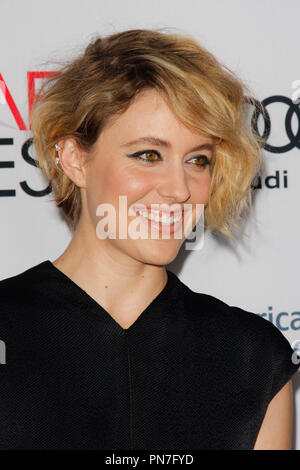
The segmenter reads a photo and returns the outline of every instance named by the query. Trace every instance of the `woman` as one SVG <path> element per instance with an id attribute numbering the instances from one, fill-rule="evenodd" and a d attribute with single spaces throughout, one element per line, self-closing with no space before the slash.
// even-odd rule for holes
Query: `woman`
<path id="1" fill-rule="evenodd" d="M 92 41 L 81 56 L 70 62 L 51 78 L 41 90 L 42 99 L 36 101 L 32 116 L 33 139 L 40 167 L 51 183 L 55 199 L 73 232 L 72 240 L 60 257 L 53 262 L 47 260 L 0 283 L 2 304 L 1 333 L 7 347 L 7 364 L 1 368 L 1 448 L 36 449 L 290 449 L 291 425 L 291 378 L 299 366 L 292 359 L 292 348 L 279 330 L 265 319 L 208 295 L 191 291 L 174 273 L 165 268 L 176 256 L 187 235 L 174 237 L 187 219 L 193 229 L 197 221 L 196 205 L 205 207 L 205 226 L 234 238 L 231 232 L 251 202 L 251 184 L 261 165 L 261 140 L 247 128 L 245 85 L 193 39 L 185 35 L 138 29 L 125 31 Z M 121 224 L 138 222 L 143 234 L 153 231 L 155 237 L 114 236 L 113 221 L 118 235 Z M 100 221 L 105 221 L 103 207 L 115 208 L 106 221 L 109 235 L 105 239 Z M 130 214 L 121 211 L 120 196 L 125 197 Z M 162 238 L 165 229 L 170 229 L 170 237 Z M 186 203 L 190 212 L 182 212 Z"/>

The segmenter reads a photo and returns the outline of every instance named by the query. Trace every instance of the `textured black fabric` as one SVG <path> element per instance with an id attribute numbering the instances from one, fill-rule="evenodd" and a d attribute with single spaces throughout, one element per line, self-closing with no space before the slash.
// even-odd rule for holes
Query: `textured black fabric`
<path id="1" fill-rule="evenodd" d="M 135 449 L 155 450 L 206 449 L 252 449 L 269 402 L 299 367 L 291 361 L 292 349 L 288 341 L 272 323 L 253 313 L 228 305 L 212 296 L 194 292 L 173 273 L 167 269 L 168 281 L 164 288 L 127 330 L 123 329 L 108 312 L 67 276 L 54 266 L 49 259 L 17 275 L 0 281 L 1 314 L 0 319 L 0 339 L 6 343 L 6 364 L 0 365 L 0 449 L 104 449 L 108 450 Z"/>

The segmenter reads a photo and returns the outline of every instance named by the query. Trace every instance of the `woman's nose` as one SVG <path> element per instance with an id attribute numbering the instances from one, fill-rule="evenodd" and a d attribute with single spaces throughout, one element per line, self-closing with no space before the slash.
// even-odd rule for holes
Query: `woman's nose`
<path id="1" fill-rule="evenodd" d="M 164 173 L 161 178 L 160 184 L 158 190 L 162 197 L 172 199 L 178 202 L 183 202 L 190 198 L 190 191 L 188 186 L 187 177 L 181 162 L 174 162 L 166 168 Z"/>

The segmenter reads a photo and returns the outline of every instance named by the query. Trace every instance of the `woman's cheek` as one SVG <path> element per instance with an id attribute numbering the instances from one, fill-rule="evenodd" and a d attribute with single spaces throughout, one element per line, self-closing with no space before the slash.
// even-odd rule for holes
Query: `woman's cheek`
<path id="1" fill-rule="evenodd" d="M 129 171 L 125 171 L 115 176 L 114 183 L 116 190 L 119 195 L 127 195 L 130 200 L 134 199 L 135 200 L 140 198 L 144 195 L 151 191 L 154 186 L 155 182 L 153 175 L 148 174 L 144 172 L 137 170 L 131 170 Z"/>
<path id="2" fill-rule="evenodd" d="M 203 178 L 191 179 L 188 183 L 191 195 L 191 200 L 195 203 L 199 203 L 205 204 L 208 202 L 211 182 L 211 177 L 208 175 Z"/>

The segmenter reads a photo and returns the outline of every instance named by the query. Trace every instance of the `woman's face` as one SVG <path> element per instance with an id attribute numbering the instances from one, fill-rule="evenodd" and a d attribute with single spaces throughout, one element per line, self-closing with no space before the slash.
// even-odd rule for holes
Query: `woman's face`
<path id="1" fill-rule="evenodd" d="M 199 132 L 194 133 L 182 124 L 171 111 L 161 94 L 154 90 L 147 89 L 140 93 L 128 109 L 114 121 L 104 128 L 95 145 L 91 160 L 85 168 L 85 186 L 82 190 L 82 221 L 94 230 L 94 243 L 106 243 L 108 248 L 117 251 L 119 256 L 124 255 L 144 263 L 163 265 L 170 263 L 176 256 L 186 236 L 184 232 L 184 221 L 180 221 L 177 225 L 182 227 L 181 237 L 177 238 L 170 224 L 170 236 L 158 232 L 162 222 L 153 222 L 152 235 L 150 222 L 141 215 L 128 213 L 129 208 L 137 206 L 150 206 L 154 204 L 159 208 L 183 209 L 185 204 L 188 209 L 192 208 L 190 214 L 184 213 L 187 222 L 190 216 L 190 232 L 199 218 L 196 213 L 196 204 L 206 205 L 208 201 L 210 185 L 210 161 L 213 155 L 213 139 Z M 112 226 L 104 228 L 98 223 L 105 220 L 115 223 L 115 238 L 107 238 L 103 241 L 99 236 L 101 229 L 108 231 Z M 108 217 L 108 212 L 99 212 L 98 206 L 103 204 L 113 206 L 116 212 L 116 217 Z M 124 238 L 119 237 L 121 220 L 128 223 Z M 129 235 L 129 226 L 142 234 L 143 238 L 134 238 Z M 120 196 L 124 196 L 127 212 L 121 211 Z M 205 144 L 209 144 L 200 150 L 192 150 Z M 169 231 L 169 225 L 164 225 L 165 230 Z M 137 144 L 132 142 L 141 139 Z"/>

